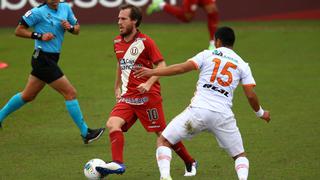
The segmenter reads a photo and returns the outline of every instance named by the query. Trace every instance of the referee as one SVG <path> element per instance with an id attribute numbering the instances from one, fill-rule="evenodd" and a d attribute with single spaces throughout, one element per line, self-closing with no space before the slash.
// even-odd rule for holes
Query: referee
<path id="1" fill-rule="evenodd" d="M 64 33 L 67 31 L 73 34 L 78 35 L 80 31 L 80 26 L 77 21 L 72 10 L 68 4 L 57 0 L 46 0 L 45 3 L 26 12 L 22 17 L 15 31 L 15 35 L 19 37 L 34 39 L 35 41 L 35 49 L 33 53 L 31 62 L 32 66 L 32 70 L 31 72 L 24 90 L 14 95 L 0 111 L 0 127 L 6 116 L 17 110 L 25 104 L 35 99 L 38 94 L 44 87 L 47 84 L 58 92 L 64 97 L 66 106 L 69 113 L 73 120 L 80 130 L 84 143 L 87 144 L 94 140 L 98 139 L 103 133 L 105 129 L 104 128 L 94 129 L 89 129 L 83 118 L 81 110 L 77 99 L 76 98 L 76 90 L 63 73 L 58 64 L 62 43 L 64 39 Z M 31 26 L 34 31 L 27 30 Z"/>

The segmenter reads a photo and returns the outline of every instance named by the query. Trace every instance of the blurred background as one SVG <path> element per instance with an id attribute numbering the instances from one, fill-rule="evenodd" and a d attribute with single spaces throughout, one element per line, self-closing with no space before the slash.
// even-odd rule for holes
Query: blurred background
<path id="1" fill-rule="evenodd" d="M 246 20 L 255 21 L 259 20 L 292 19 L 320 19 L 320 0 L 243 0 L 239 1 L 235 0 L 217 0 L 217 4 L 219 9 L 219 18 L 223 21 Z M 131 3 L 144 9 L 151 2 L 148 0 L 77 0 L 71 1 L 67 1 L 73 8 L 73 10 L 81 24 L 92 24 L 111 23 L 116 21 L 118 11 L 117 7 L 123 3 Z M 40 5 L 43 1 L 31 0 L 0 0 L 1 4 L 0 9 L 0 27 L 9 26 L 15 26 L 22 15 L 33 6 L 34 7 Z M 144 16 L 144 22 L 149 22 L 156 23 L 154 22 L 177 23 L 179 21 L 165 13 L 157 13 L 151 16 Z M 202 21 L 207 20 L 201 8 L 197 8 L 199 12 L 196 15 L 195 20 Z M 180 0 L 170 0 L 170 4 L 180 5 L 182 1 Z"/>
<path id="2" fill-rule="evenodd" d="M 237 37 L 234 49 L 250 66 L 257 84 L 255 90 L 264 109 L 270 110 L 272 119 L 268 125 L 256 117 L 243 94 L 240 86 L 235 92 L 233 108 L 250 162 L 250 170 L 249 179 L 258 180 L 318 180 L 320 176 L 320 122 L 319 118 L 320 64 L 320 0 L 217 0 L 219 11 L 219 26 L 229 26 L 234 29 Z M 89 159 L 100 158 L 108 162 L 111 158 L 108 133 L 106 132 L 100 140 L 90 145 L 83 144 L 78 131 L 69 116 L 62 97 L 47 86 L 34 101 L 15 112 L 6 118 L 0 131 L 0 180 L 75 180 L 84 179 L 83 166 Z M 113 38 L 119 34 L 117 25 L 118 7 L 124 0 L 74 0 L 69 2 L 81 25 L 81 34 L 77 36 L 66 33 L 59 64 L 78 91 L 78 97 L 84 117 L 90 127 L 100 127 L 104 125 L 115 102 L 113 87 L 117 60 L 114 54 Z M 9 66 L 0 67 L 0 109 L 8 101 L 10 97 L 23 89 L 31 69 L 30 61 L 34 46 L 34 40 L 14 37 L 14 30 L 22 15 L 33 6 L 38 6 L 42 1 L 30 0 L 0 0 L 0 64 Z M 207 17 L 201 8 L 198 8 L 194 21 L 187 24 L 180 23 L 176 18 L 162 12 L 144 16 L 140 30 L 151 37 L 157 44 L 168 65 L 182 62 L 208 47 Z M 149 180 L 160 179 L 155 155 L 156 137 L 153 133 L 146 133 L 141 124 L 137 122 L 125 136 L 126 141 L 125 152 L 125 162 L 128 169 L 123 176 L 108 176 L 107 179 L 120 180 Z M 187 180 L 227 180 L 236 179 L 233 160 L 220 148 L 211 134 L 203 133 L 191 140 L 183 142 L 199 163 L 198 175 Z M 187 107 L 193 95 L 198 77 L 198 71 L 178 76 L 160 78 L 165 115 L 168 122 Z M 185 180 L 183 163 L 174 153 L 171 169 L 173 180 Z M 126 0 L 141 7 L 144 12 L 151 0 Z M 181 1 L 171 1 L 170 3 L 180 5 Z"/>

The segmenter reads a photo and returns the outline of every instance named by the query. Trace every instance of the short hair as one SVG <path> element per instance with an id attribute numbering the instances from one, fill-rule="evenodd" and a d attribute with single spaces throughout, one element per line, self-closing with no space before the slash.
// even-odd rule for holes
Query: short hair
<path id="1" fill-rule="evenodd" d="M 137 21 L 136 23 L 136 27 L 140 27 L 139 26 L 142 20 L 142 14 L 141 9 L 133 5 L 129 4 L 124 4 L 120 6 L 119 9 L 120 10 L 130 9 L 131 10 L 130 13 L 130 18 L 131 20 L 135 20 Z"/>
<path id="2" fill-rule="evenodd" d="M 229 27 L 221 27 L 219 28 L 218 28 L 215 34 L 215 38 L 216 40 L 219 39 L 221 40 L 223 46 L 233 46 L 235 41 L 235 35 L 233 29 Z"/>

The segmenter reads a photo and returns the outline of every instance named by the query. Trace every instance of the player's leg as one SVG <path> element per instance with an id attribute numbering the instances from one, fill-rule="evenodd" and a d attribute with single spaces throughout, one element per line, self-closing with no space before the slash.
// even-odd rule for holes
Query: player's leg
<path id="1" fill-rule="evenodd" d="M 218 10 L 217 6 L 215 2 L 215 0 L 202 0 L 203 5 L 205 12 L 206 10 L 207 16 L 207 22 L 210 39 L 209 44 L 209 50 L 215 48 L 214 43 L 214 35 L 217 29 L 219 20 L 218 15 Z"/>
<path id="2" fill-rule="evenodd" d="M 108 127 L 109 133 L 109 139 L 111 148 L 112 158 L 112 162 L 108 163 L 104 166 L 98 167 L 96 168 L 98 172 L 104 176 L 105 176 L 109 174 L 122 174 L 124 173 L 126 168 L 125 168 L 123 156 L 124 144 L 125 140 L 123 131 L 124 132 L 128 131 L 132 125 L 136 122 L 137 117 L 136 117 L 132 108 L 131 105 L 124 103 L 117 103 L 115 107 L 114 107 L 106 124 L 107 129 Z"/>
<path id="3" fill-rule="evenodd" d="M 165 127 L 166 125 L 165 121 L 165 117 L 161 101 L 160 103 L 149 103 L 143 108 L 137 109 L 137 113 L 138 117 L 145 129 L 149 132 L 156 132 L 158 136 Z M 173 150 L 178 154 L 180 158 L 184 161 L 187 168 L 190 172 L 192 169 L 192 165 L 195 161 L 191 156 L 185 147 L 181 142 L 176 142 L 172 147 Z M 157 97 L 150 96 L 149 99 L 150 102 L 159 102 Z M 190 176 L 192 176 L 191 173 Z M 194 174 L 195 176 L 195 171 Z"/>
<path id="4" fill-rule="evenodd" d="M 0 111 L 0 127 L 5 118 L 6 117 L 11 113 L 17 110 L 23 106 L 24 104 L 33 100 L 34 100 L 38 93 L 42 90 L 46 83 L 40 80 L 36 77 L 32 75 L 30 75 L 28 79 L 28 81 L 25 88 L 24 89 L 21 93 L 18 93 L 12 97 Z"/>
<path id="5" fill-rule="evenodd" d="M 115 116 L 111 116 L 108 120 L 106 124 L 106 126 L 109 130 L 109 139 L 111 147 L 112 158 L 112 162 L 106 163 L 106 164 L 102 166 L 96 167 L 96 169 L 103 177 L 110 174 L 122 174 L 124 173 L 126 168 L 125 167 L 123 159 L 124 139 L 124 135 L 122 130 L 122 126 L 126 123 L 126 121 L 120 117 Z"/>
<path id="6" fill-rule="evenodd" d="M 249 171 L 249 160 L 247 158 L 245 153 L 243 152 L 239 154 L 233 157 L 233 158 L 235 162 L 235 169 L 237 173 L 239 180 L 247 180 Z"/>
<path id="7" fill-rule="evenodd" d="M 190 120 L 193 115 L 189 108 L 188 108 L 173 119 L 168 125 L 162 133 L 158 140 L 157 146 L 158 144 L 157 156 L 162 157 L 162 156 L 167 157 L 171 157 L 171 150 L 170 153 L 166 147 L 170 147 L 175 150 L 176 153 L 185 161 L 186 167 L 185 176 L 192 176 L 196 175 L 197 162 L 190 156 L 186 149 L 181 142 L 182 139 L 190 138 L 201 131 L 199 128 L 198 123 L 194 123 L 190 121 Z M 158 164 L 161 176 L 167 175 L 170 168 L 170 158 L 160 158 Z M 193 125 L 192 132 L 188 128 L 192 127 Z M 180 150 L 177 148 L 181 148 Z M 168 168 L 169 165 L 169 169 Z"/>
<path id="8" fill-rule="evenodd" d="M 194 16 L 197 8 L 197 0 L 183 0 L 183 2 L 182 7 L 172 5 L 163 1 L 164 0 L 154 0 L 151 2 L 153 3 L 149 5 L 147 9 L 147 14 L 151 14 L 155 12 L 163 10 L 165 12 L 174 16 L 183 22 L 190 22 Z"/>
<path id="9" fill-rule="evenodd" d="M 124 140 L 124 136 L 123 132 L 121 128 L 126 122 L 125 120 L 120 117 L 115 116 L 111 116 L 108 120 L 106 126 L 109 130 L 109 136 L 111 147 L 112 157 L 112 161 L 123 164 L 123 156 Z"/>
<path id="10" fill-rule="evenodd" d="M 156 154 L 156 158 L 160 173 L 160 180 L 170 180 L 172 179 L 170 173 L 170 165 L 172 157 L 172 153 L 170 147 L 172 147 L 172 145 L 161 135 L 160 135 L 157 140 L 157 147 Z"/>
<path id="11" fill-rule="evenodd" d="M 56 80 L 55 80 L 49 84 L 50 86 L 61 94 L 62 94 L 65 99 L 65 103 L 68 111 L 74 122 L 80 130 L 82 138 L 83 138 L 85 144 L 89 143 L 97 139 L 103 134 L 104 130 L 104 128 L 94 129 L 89 129 L 83 117 L 81 109 L 77 99 L 76 98 L 76 90 L 69 81 L 66 76 L 63 75 L 63 76 Z"/>
<path id="12" fill-rule="evenodd" d="M 248 176 L 249 168 L 249 161 L 246 157 L 240 132 L 236 124 L 236 121 L 233 115 L 228 115 L 220 113 L 215 112 L 210 115 L 211 119 L 215 118 L 215 121 L 208 121 L 208 123 L 210 127 L 210 131 L 214 133 L 218 142 L 220 147 L 226 150 L 229 155 L 235 160 L 235 169 L 238 176 L 239 180 L 247 180 Z"/>

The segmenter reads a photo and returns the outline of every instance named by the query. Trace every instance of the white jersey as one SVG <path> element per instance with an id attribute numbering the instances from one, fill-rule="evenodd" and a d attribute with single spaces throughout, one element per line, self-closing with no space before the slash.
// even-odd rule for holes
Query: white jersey
<path id="1" fill-rule="evenodd" d="M 252 75 L 251 70 L 248 64 L 239 56 L 232 50 L 228 48 L 223 47 L 212 50 L 205 50 L 190 59 L 189 61 L 193 62 L 200 71 L 199 77 L 195 94 L 191 101 L 190 107 L 198 107 L 211 110 L 216 112 L 220 112 L 228 114 L 233 115 L 233 113 L 231 109 L 232 105 L 233 94 L 240 80 L 243 85 L 255 85 L 255 81 Z"/>

